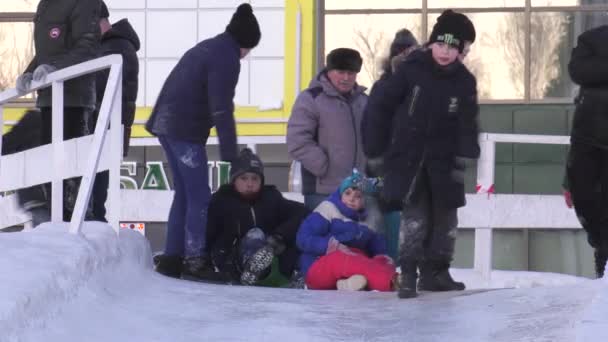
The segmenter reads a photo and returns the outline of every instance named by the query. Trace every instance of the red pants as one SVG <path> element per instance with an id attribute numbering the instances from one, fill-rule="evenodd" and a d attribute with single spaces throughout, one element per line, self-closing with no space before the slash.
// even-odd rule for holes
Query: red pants
<path id="1" fill-rule="evenodd" d="M 336 282 L 341 279 L 345 279 L 355 275 L 363 275 L 368 281 L 368 287 L 370 290 L 387 291 L 392 291 L 391 283 L 393 278 L 396 274 L 395 266 L 389 263 L 383 258 L 371 258 L 354 250 L 352 255 L 341 251 L 336 251 L 321 257 L 313 263 L 307 273 L 305 281 L 309 289 L 336 289 Z"/>

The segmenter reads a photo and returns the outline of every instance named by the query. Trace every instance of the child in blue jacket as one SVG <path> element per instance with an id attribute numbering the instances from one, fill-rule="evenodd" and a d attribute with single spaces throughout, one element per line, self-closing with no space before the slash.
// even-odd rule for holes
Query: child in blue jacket
<path id="1" fill-rule="evenodd" d="M 298 247 L 302 252 L 300 259 L 300 268 L 309 289 L 361 290 L 367 288 L 380 291 L 392 291 L 396 288 L 397 275 L 393 261 L 387 254 L 386 242 L 384 237 L 370 229 L 366 220 L 367 216 L 362 190 L 364 177 L 355 171 L 352 175 L 345 179 L 337 190 L 324 201 L 307 217 L 298 230 L 296 241 Z"/>

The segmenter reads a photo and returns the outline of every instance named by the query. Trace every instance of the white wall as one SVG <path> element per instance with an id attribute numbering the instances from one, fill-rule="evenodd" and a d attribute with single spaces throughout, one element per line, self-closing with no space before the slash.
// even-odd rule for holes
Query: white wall
<path id="1" fill-rule="evenodd" d="M 236 8 L 244 0 L 105 0 L 110 10 L 110 20 L 114 22 L 127 17 L 140 37 L 142 47 L 139 52 L 140 62 L 140 84 L 137 106 L 153 106 L 160 90 L 167 76 L 184 52 L 199 42 L 223 32 Z M 254 12 L 261 26 L 262 39 L 258 47 L 245 59 L 241 60 L 241 73 L 236 91 L 235 104 L 268 107 L 277 107 L 283 102 L 285 25 L 284 14 L 284 0 L 253 0 L 249 2 L 254 6 Z"/>

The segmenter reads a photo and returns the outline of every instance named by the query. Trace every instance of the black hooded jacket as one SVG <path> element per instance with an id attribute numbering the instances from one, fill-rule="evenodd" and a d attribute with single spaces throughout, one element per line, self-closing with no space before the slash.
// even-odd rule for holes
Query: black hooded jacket
<path id="1" fill-rule="evenodd" d="M 428 174 L 433 197 L 442 207 L 455 208 L 465 205 L 464 184 L 464 166 L 460 162 L 459 157 L 470 158 L 478 158 L 480 151 L 478 140 L 478 110 L 476 86 L 476 79 L 463 64 L 457 61 L 442 68 L 433 60 L 431 50 L 423 51 L 419 50 L 411 53 L 395 72 L 384 81 L 375 85 L 372 91 L 365 111 L 362 132 L 364 150 L 368 158 L 385 157 L 385 186 L 381 194 L 385 200 L 394 201 L 407 200 L 412 193 L 417 177 L 424 169 Z"/>
<path id="2" fill-rule="evenodd" d="M 36 52 L 34 58 L 25 70 L 26 73 L 32 73 L 40 65 L 47 64 L 59 69 L 71 66 L 96 58 L 100 35 L 99 22 L 100 0 L 40 0 L 34 20 L 34 43 Z M 95 105 L 94 75 L 86 75 L 65 82 L 65 90 L 64 106 L 69 107 L 85 107 L 93 109 Z M 47 87 L 38 91 L 37 107 L 51 107 L 51 88 Z"/>
<path id="3" fill-rule="evenodd" d="M 579 94 L 576 100 L 576 107 L 571 134 L 571 141 L 584 143 L 608 149 L 608 44 L 608 24 L 585 32 L 578 37 L 577 45 L 572 51 L 571 61 L 568 66 L 569 73 L 573 81 L 581 86 Z"/>
<path id="4" fill-rule="evenodd" d="M 126 156 L 129 148 L 129 142 L 131 131 L 135 116 L 138 87 L 139 63 L 137 52 L 141 48 L 139 37 L 127 19 L 123 19 L 113 24 L 111 29 L 102 36 L 100 51 L 100 56 L 105 56 L 115 54 L 120 54 L 123 59 L 122 90 L 122 123 L 124 126 L 124 138 L 123 155 Z M 109 74 L 109 69 L 97 73 L 96 78 L 97 108 L 91 129 L 94 129 L 94 124 L 97 119 L 97 113 L 101 105 Z"/>
<path id="5" fill-rule="evenodd" d="M 255 200 L 247 201 L 241 197 L 232 184 L 224 184 L 212 196 L 208 211 L 207 236 L 207 245 L 212 254 L 231 254 L 249 229 L 256 227 L 262 229 L 267 236 L 274 235 L 279 235 L 288 248 L 295 245 L 295 239 L 300 223 L 309 213 L 305 206 L 301 203 L 285 199 L 279 190 L 274 185 L 263 185 L 259 194 Z"/>

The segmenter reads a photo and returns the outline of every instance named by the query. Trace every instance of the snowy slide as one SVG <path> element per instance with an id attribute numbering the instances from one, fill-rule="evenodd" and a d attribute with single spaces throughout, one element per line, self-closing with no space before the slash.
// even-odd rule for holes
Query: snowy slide
<path id="1" fill-rule="evenodd" d="M 492 284 L 483 284 L 471 270 L 454 270 L 454 274 L 471 288 L 508 286 L 519 288 L 482 292 L 471 291 L 465 295 L 433 294 L 410 300 L 397 300 L 395 293 L 315 291 L 212 285 L 170 279 L 153 273 L 148 243 L 139 233 L 125 230 L 117 237 L 109 226 L 101 223 L 86 223 L 81 236 L 69 235 L 65 226 L 44 225 L 31 232 L 0 234 L 0 341 L 97 342 L 126 341 L 360 341 L 606 341 L 608 283 L 552 274 L 520 272 L 494 272 Z"/>

